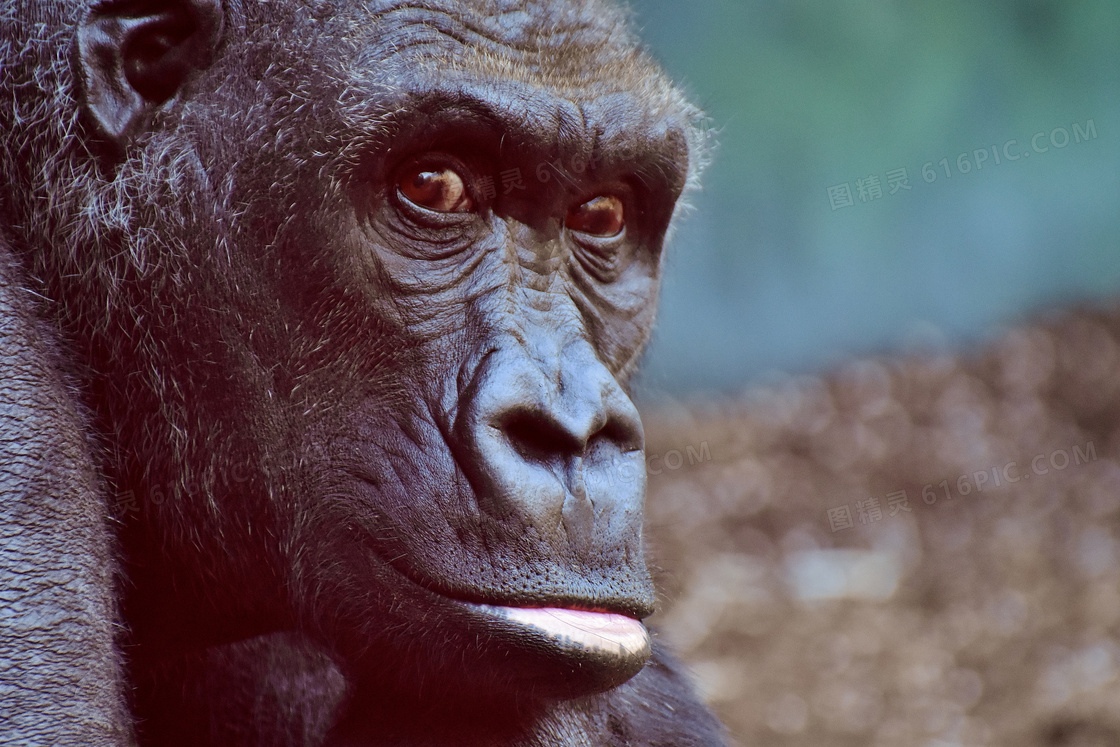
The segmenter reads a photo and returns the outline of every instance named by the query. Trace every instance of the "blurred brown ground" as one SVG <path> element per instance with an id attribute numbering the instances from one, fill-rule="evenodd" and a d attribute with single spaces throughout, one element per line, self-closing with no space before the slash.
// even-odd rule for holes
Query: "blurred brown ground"
<path id="1" fill-rule="evenodd" d="M 1120 745 L 1120 407 L 1120 309 L 1119 305 L 1105 310 L 1068 312 L 1012 331 L 996 344 L 966 357 L 887 358 L 854 363 L 825 378 L 796 378 L 732 399 L 645 411 L 650 474 L 647 535 L 664 604 L 653 622 L 690 665 L 710 703 L 742 745 L 923 745 Z M 854 527 L 843 529 L 837 522 L 847 505 Z M 889 501 L 904 491 L 909 512 Z M 877 499 L 880 516 L 864 502 Z"/>

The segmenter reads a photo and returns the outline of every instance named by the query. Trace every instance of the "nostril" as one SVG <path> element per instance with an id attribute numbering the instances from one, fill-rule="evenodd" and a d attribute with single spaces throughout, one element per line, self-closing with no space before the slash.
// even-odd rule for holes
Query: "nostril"
<path id="1" fill-rule="evenodd" d="M 582 454 L 585 448 L 583 440 L 570 433 L 558 423 L 542 414 L 526 411 L 517 411 L 504 417 L 499 427 L 515 449 L 526 461 L 541 463 L 548 461 L 558 456 L 568 456 Z"/>
<path id="2" fill-rule="evenodd" d="M 614 444 L 624 452 L 628 452 L 643 448 L 643 439 L 640 424 L 636 428 L 621 418 L 617 419 L 612 417 L 608 419 L 605 425 L 588 440 L 588 449 L 599 441 L 608 442 Z"/>

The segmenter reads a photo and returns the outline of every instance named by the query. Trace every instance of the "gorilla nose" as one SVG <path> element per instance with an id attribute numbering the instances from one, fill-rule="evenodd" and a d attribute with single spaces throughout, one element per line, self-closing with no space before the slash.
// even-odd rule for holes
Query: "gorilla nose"
<path id="1" fill-rule="evenodd" d="M 621 445 L 640 444 L 633 427 L 627 423 L 628 418 L 609 411 L 606 397 L 578 399 L 561 395 L 541 398 L 545 401 L 533 401 L 520 398 L 525 392 L 510 391 L 508 402 L 495 401 L 496 408 L 487 425 L 503 436 L 525 461 L 540 464 L 546 464 L 559 459 L 583 458 L 590 449 L 604 441 Z"/>
<path id="2" fill-rule="evenodd" d="M 515 513 L 544 534 L 561 529 L 576 543 L 589 542 L 596 512 L 619 509 L 638 517 L 644 492 L 643 435 L 637 410 L 607 368 L 598 359 L 589 345 L 573 344 L 545 362 L 514 346 L 494 352 L 481 363 L 465 392 L 455 429 L 459 447 L 465 451 L 464 468 L 471 477 L 482 510 L 503 518 Z"/>

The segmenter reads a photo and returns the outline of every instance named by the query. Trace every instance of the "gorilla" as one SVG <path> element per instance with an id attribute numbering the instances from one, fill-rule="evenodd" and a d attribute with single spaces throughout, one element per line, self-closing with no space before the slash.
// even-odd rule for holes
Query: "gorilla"
<path id="1" fill-rule="evenodd" d="M 724 735 L 672 658 L 645 628 L 655 597 L 642 547 L 643 434 L 627 389 L 653 325 L 666 230 L 704 155 L 698 114 L 635 42 L 624 13 L 597 0 L 94 0 L 9 1 L 0 8 L 0 166 L 6 183 L 0 198 L 0 532 L 0 687 L 3 743 L 190 745 L 719 745 Z"/>

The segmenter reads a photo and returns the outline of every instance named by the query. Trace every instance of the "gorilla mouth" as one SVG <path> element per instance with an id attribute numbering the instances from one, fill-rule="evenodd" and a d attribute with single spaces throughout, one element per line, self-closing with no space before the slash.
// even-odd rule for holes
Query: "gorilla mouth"
<path id="1" fill-rule="evenodd" d="M 520 607 L 464 602 L 472 617 L 479 619 L 491 633 L 529 654 L 534 664 L 516 680 L 521 682 L 522 694 L 533 693 L 538 697 L 565 699 L 604 691 L 624 683 L 644 668 L 651 655 L 651 637 L 645 626 L 640 620 L 625 614 L 564 607 Z M 542 677 L 547 670 L 553 674 Z"/>
<path id="2" fill-rule="evenodd" d="M 647 629 L 639 620 L 622 614 L 565 608 L 537 607 L 508 607 L 479 604 L 473 606 L 495 618 L 524 630 L 527 634 L 545 639 L 550 645 L 573 654 L 591 658 L 619 662 L 640 661 L 643 665 L 651 653 L 651 640 Z"/>
<path id="3" fill-rule="evenodd" d="M 637 615 L 628 611 L 609 611 L 589 601 L 585 606 L 575 599 L 541 600 L 542 606 L 531 606 L 509 599 L 503 600 L 463 594 L 461 589 L 451 590 L 429 582 L 420 582 L 408 566 L 401 568 L 399 561 L 391 566 L 407 581 L 450 606 L 450 620 L 457 620 L 467 636 L 463 643 L 479 652 L 488 651 L 502 662 L 501 687 L 513 686 L 518 695 L 533 699 L 568 699 L 605 691 L 626 682 L 644 668 L 652 655 L 651 635 Z"/>

